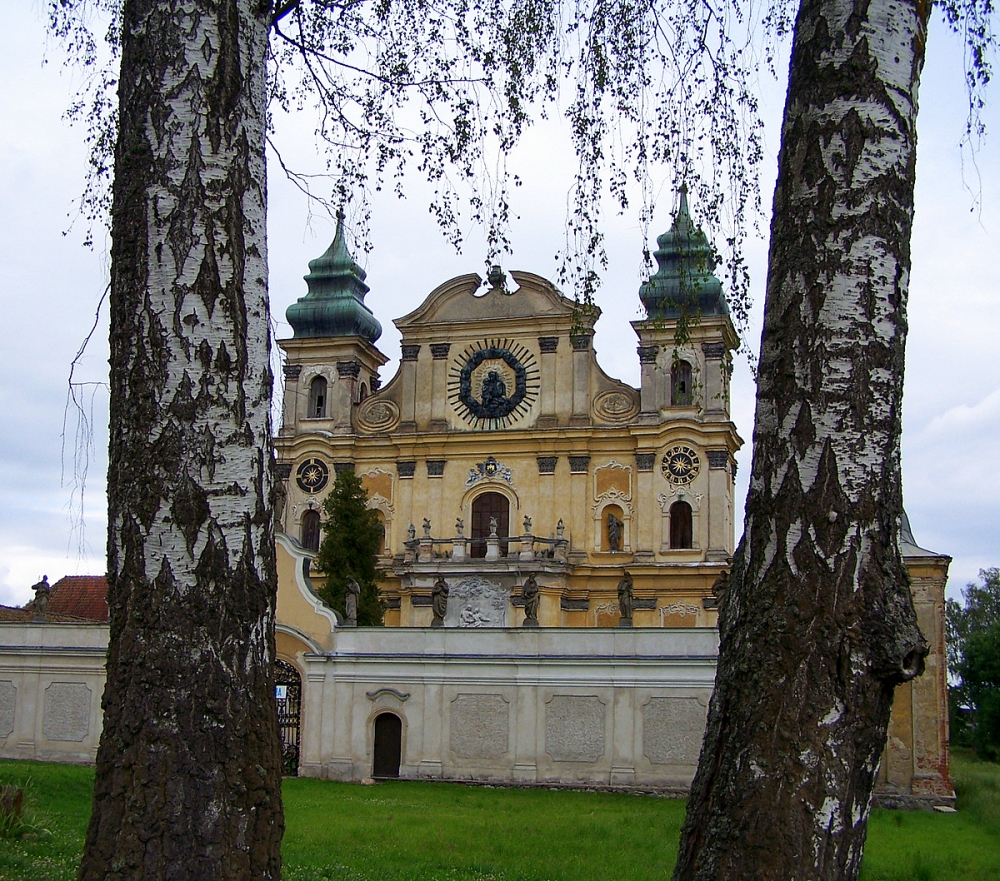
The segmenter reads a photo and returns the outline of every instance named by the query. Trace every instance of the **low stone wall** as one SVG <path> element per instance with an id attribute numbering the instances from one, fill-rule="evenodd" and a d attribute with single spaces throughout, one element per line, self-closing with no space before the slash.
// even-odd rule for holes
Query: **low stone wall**
<path id="1" fill-rule="evenodd" d="M 401 720 L 399 776 L 525 783 L 535 782 L 686 788 L 694 773 L 714 678 L 718 633 L 708 629 L 661 630 L 344 628 L 336 633 L 334 652 L 300 655 L 305 671 L 301 761 L 302 774 L 354 781 L 372 776 L 376 718 L 388 712 Z"/>
<path id="2" fill-rule="evenodd" d="M 0 757 L 5 758 L 82 763 L 94 763 L 102 724 L 101 700 L 105 681 L 105 660 L 109 628 L 103 624 L 2 623 L 0 627 Z"/>
<path id="3" fill-rule="evenodd" d="M 714 678 L 718 632 L 708 628 L 563 629 L 531 628 L 330 628 L 322 641 L 287 625 L 279 625 L 279 654 L 302 674 L 300 773 L 344 781 L 372 777 L 378 718 L 387 713 L 399 719 L 398 772 L 401 777 L 511 783 L 588 785 L 686 790 L 694 773 Z M 0 758 L 93 763 L 98 747 L 108 627 L 100 624 L 0 623 Z M 878 788 L 880 801 L 886 805 L 947 804 L 953 799 L 947 768 L 946 711 L 914 713 L 918 695 L 942 692 L 942 671 L 932 666 L 922 678 L 899 688 Z"/>

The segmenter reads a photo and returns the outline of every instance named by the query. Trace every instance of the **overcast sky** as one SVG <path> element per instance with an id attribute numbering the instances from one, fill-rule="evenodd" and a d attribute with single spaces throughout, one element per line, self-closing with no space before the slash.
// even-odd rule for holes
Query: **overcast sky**
<path id="1" fill-rule="evenodd" d="M 94 426 L 88 471 L 82 496 L 77 421 L 64 419 L 69 367 L 93 323 L 107 282 L 106 241 L 93 250 L 83 248 L 84 224 L 73 223 L 74 201 L 82 189 L 85 165 L 84 132 L 62 121 L 80 76 L 62 68 L 59 47 L 48 41 L 37 2 L 8 4 L 0 37 L 0 296 L 5 314 L 0 355 L 0 604 L 22 604 L 39 578 L 104 572 L 107 392 L 107 308 L 102 306 L 96 330 L 77 371 Z M 953 557 L 949 589 L 953 596 L 984 567 L 1000 565 L 1000 471 L 996 462 L 1000 422 L 1000 96 L 994 86 L 985 117 L 990 134 L 976 157 L 958 150 L 966 116 L 961 45 L 937 25 L 931 31 L 922 83 L 903 437 L 904 499 L 916 539 L 921 546 Z M 385 199 L 374 204 L 371 255 L 354 254 L 368 271 L 368 303 L 385 328 L 379 346 L 392 360 L 382 374 L 388 382 L 398 358 L 399 336 L 391 322 L 415 308 L 438 283 L 463 272 L 482 272 L 485 251 L 480 234 L 471 227 L 462 256 L 442 239 L 416 186 L 407 202 Z M 565 132 L 552 125 L 531 133 L 512 161 L 526 182 L 514 195 L 513 253 L 503 266 L 556 277 L 555 253 L 563 246 L 567 193 L 574 166 Z M 291 336 L 283 312 L 304 293 L 307 263 L 326 249 L 334 229 L 270 164 L 269 249 L 272 310 L 280 336 Z M 628 322 L 638 317 L 642 237 L 635 217 L 611 218 L 606 225 L 610 262 L 597 300 L 603 311 L 594 345 L 607 373 L 638 385 L 637 343 Z M 742 361 L 733 380 L 733 418 L 747 443 L 740 454 L 738 523 L 742 523 L 752 434 L 753 384 Z M 307 171 L 319 168 L 310 118 L 284 121 L 277 135 L 287 161 Z M 768 148 L 762 185 L 766 207 L 773 189 L 784 83 L 762 83 Z M 749 248 L 757 313 L 749 342 L 757 349 L 766 264 L 766 243 L 760 239 Z M 653 235 L 670 226 L 670 199 L 660 199 Z"/>

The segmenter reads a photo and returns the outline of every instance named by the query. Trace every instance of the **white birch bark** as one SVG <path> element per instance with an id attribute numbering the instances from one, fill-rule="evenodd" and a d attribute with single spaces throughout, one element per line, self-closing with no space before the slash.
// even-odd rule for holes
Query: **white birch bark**
<path id="1" fill-rule="evenodd" d="M 803 0 L 797 19 L 775 199 L 754 438 L 755 450 L 744 537 L 720 611 L 722 646 L 709 723 L 684 829 L 675 879 L 846 879 L 859 873 L 869 810 L 895 685 L 920 673 L 927 646 L 918 631 L 898 543 L 901 502 L 899 463 L 900 423 L 915 155 L 916 98 L 929 6 L 892 0 Z"/>
<path id="2" fill-rule="evenodd" d="M 264 164 L 265 57 L 268 7 L 253 0 L 127 0 L 124 6 L 119 123 L 112 216 L 111 447 L 109 478 L 109 597 L 111 634 L 97 785 L 80 878 L 277 878 L 280 872 L 280 758 L 273 698 L 275 571 L 271 510 L 272 473 Z"/>

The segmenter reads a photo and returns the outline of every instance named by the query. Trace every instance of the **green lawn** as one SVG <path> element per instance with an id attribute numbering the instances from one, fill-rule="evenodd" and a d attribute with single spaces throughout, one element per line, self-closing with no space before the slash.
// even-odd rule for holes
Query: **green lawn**
<path id="1" fill-rule="evenodd" d="M 682 801 L 620 794 L 501 789 L 429 783 L 394 782 L 365 786 L 289 778 L 284 785 L 287 828 L 283 849 L 286 881 L 544 881 L 577 881 L 669 878 L 684 810 Z M 958 815 L 877 811 L 873 815 L 862 877 L 868 881 L 1000 881 L 1000 767 L 956 756 L 953 768 L 960 795 Z M 30 822 L 52 833 L 37 840 L 0 840 L 0 878 L 21 881 L 69 881 L 74 878 L 89 811 L 93 769 L 62 765 L 0 761 L 0 783 L 20 783 L 27 788 Z"/>

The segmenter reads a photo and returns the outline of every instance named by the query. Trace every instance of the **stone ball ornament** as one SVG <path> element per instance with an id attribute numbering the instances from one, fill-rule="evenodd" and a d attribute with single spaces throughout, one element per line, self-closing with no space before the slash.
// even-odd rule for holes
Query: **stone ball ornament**
<path id="1" fill-rule="evenodd" d="M 483 340 L 469 347 L 458 356 L 451 368 L 448 386 L 449 400 L 456 411 L 465 422 L 477 428 L 495 429 L 507 427 L 528 413 L 538 394 L 539 372 L 535 356 L 528 350 L 512 340 Z"/>

